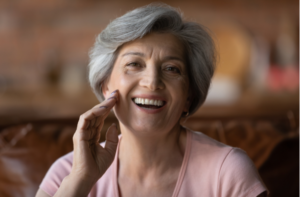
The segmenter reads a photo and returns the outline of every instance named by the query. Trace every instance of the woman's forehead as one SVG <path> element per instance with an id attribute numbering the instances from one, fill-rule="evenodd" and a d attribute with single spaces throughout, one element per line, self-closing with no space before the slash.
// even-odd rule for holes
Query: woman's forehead
<path id="1" fill-rule="evenodd" d="M 169 33 L 151 33 L 139 39 L 129 42 L 125 44 L 121 47 L 119 55 L 122 56 L 131 55 L 135 55 L 146 56 L 154 52 L 159 52 L 161 55 L 166 56 L 176 56 L 180 58 L 184 59 L 184 48 L 182 42 L 175 36 Z"/>

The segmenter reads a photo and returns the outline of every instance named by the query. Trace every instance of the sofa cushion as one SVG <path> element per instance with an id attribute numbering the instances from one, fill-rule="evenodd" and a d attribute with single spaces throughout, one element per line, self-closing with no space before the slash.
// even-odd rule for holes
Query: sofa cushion
<path id="1" fill-rule="evenodd" d="M 30 197 L 34 196 L 42 179 L 53 162 L 61 156 L 73 150 L 72 137 L 75 131 L 78 119 L 72 119 L 70 120 L 52 120 L 44 122 L 37 122 L 10 126 L 0 131 L 0 197 L 21 197 L 26 196 Z M 289 143 L 282 143 L 293 133 L 297 135 L 299 131 L 284 130 L 282 126 L 278 127 L 274 122 L 266 120 L 240 120 L 236 119 L 226 120 L 216 120 L 194 119 L 192 118 L 183 123 L 184 125 L 196 131 L 200 131 L 213 138 L 226 144 L 244 149 L 257 167 L 272 196 L 275 197 L 277 193 L 292 190 L 289 194 L 293 196 L 297 195 L 294 184 L 286 184 L 291 180 L 295 180 L 299 178 L 298 173 L 294 173 L 298 170 L 299 160 L 299 151 L 295 145 L 288 147 Z M 105 140 L 105 132 L 112 123 L 117 121 L 115 118 L 111 117 L 106 120 L 102 130 L 101 141 Z M 299 142 L 298 138 L 294 136 L 294 143 Z M 298 155 L 296 159 L 290 158 L 296 155 Z M 289 170 L 287 175 L 284 170 Z"/>
<path id="2" fill-rule="evenodd" d="M 75 130 L 75 125 L 65 125 L 52 123 L 50 124 L 25 124 L 11 127 L 3 130 L 0 134 L 0 197 L 14 197 L 35 196 L 37 190 L 40 183 L 48 169 L 55 160 L 61 156 L 73 150 L 72 140 L 72 136 Z"/>

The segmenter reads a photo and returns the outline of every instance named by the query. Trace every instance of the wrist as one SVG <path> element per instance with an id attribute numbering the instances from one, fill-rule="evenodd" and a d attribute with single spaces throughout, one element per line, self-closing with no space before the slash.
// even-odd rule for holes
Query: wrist
<path id="1" fill-rule="evenodd" d="M 55 195 L 55 197 L 61 197 L 59 196 L 70 197 L 68 196 L 77 197 L 88 196 L 93 186 L 96 182 L 87 178 L 81 178 L 78 175 L 70 173 L 69 175 L 64 178 L 60 186 Z"/>

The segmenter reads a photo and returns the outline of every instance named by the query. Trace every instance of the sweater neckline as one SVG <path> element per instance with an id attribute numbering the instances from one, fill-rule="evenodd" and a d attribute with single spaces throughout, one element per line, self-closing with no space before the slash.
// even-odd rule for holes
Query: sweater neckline
<path id="1" fill-rule="evenodd" d="M 186 141 L 186 146 L 184 156 L 181 167 L 179 173 L 177 181 L 173 192 L 172 197 L 177 197 L 179 193 L 184 177 L 186 171 L 191 150 L 192 134 L 190 130 L 185 128 L 187 134 Z M 120 143 L 122 139 L 122 136 L 120 136 L 119 141 L 116 152 L 114 160 L 112 166 L 112 176 L 114 197 L 121 197 L 119 191 L 117 175 L 118 177 L 118 170 L 119 164 L 118 160 L 119 150 Z"/>

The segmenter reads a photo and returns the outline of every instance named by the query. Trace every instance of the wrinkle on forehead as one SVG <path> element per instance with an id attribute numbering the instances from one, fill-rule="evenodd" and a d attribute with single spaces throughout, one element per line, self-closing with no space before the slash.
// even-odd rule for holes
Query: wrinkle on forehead
<path id="1" fill-rule="evenodd" d="M 169 33 L 150 33 L 143 37 L 133 41 L 124 44 L 120 49 L 120 56 L 123 56 L 127 54 L 143 56 L 149 58 L 153 57 L 153 53 L 154 51 L 155 55 L 159 55 L 159 57 L 169 56 L 170 57 L 175 57 L 182 60 L 184 62 L 185 62 L 184 53 L 184 46 L 182 42 L 175 36 Z M 156 53 L 157 48 L 159 54 L 156 54 Z M 159 43 L 161 44 L 156 44 Z"/>

